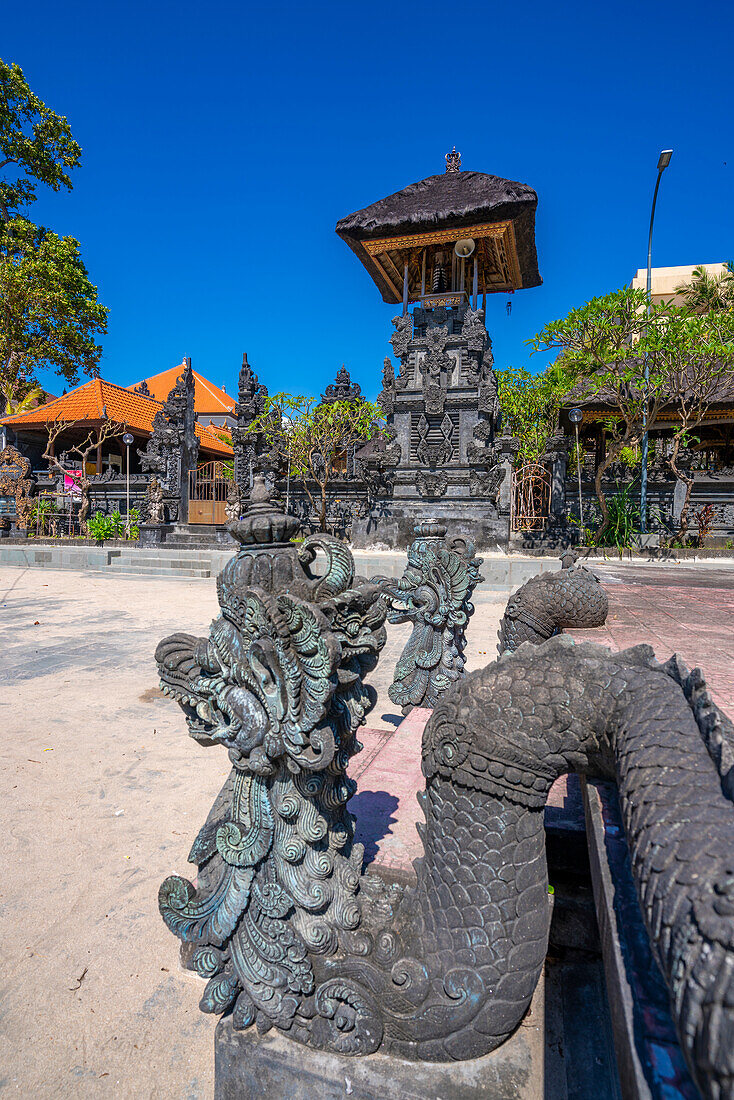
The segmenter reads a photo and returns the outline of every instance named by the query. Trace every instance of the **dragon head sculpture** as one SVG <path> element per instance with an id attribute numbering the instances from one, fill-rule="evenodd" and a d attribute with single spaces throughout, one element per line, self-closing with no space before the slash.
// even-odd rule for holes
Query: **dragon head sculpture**
<path id="1" fill-rule="evenodd" d="M 389 690 L 390 699 L 407 711 L 413 706 L 433 706 L 442 692 L 463 673 L 463 633 L 473 609 L 470 598 L 480 578 L 479 569 L 483 559 L 475 557 L 474 546 L 470 541 L 459 537 L 446 538 L 446 525 L 430 520 L 415 527 L 416 537 L 408 549 L 408 562 L 402 577 L 398 581 L 381 580 L 382 595 L 388 606 L 388 621 L 392 623 L 413 622 L 413 632 L 396 666 L 395 679 Z"/>

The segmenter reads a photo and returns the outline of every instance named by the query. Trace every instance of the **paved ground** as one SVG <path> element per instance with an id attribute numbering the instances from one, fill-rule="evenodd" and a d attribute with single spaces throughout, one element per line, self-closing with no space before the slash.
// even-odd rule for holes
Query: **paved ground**
<path id="1" fill-rule="evenodd" d="M 664 660 L 676 651 L 689 667 L 702 666 L 717 703 L 734 718 L 734 568 L 714 565 L 650 565 L 606 564 L 593 566 L 608 591 L 610 608 L 606 626 L 596 630 L 572 632 L 576 638 L 585 637 L 619 650 L 643 641 L 652 645 L 659 659 Z"/>
<path id="2" fill-rule="evenodd" d="M 188 738 L 178 709 L 159 694 L 152 656 L 157 640 L 175 629 L 205 633 L 216 608 L 214 582 L 0 568 L 0 715 L 1 719 L 0 820 L 6 871 L 0 887 L 0 956 L 3 1022 L 0 1031 L 0 1090 L 3 1095 L 29 1097 L 158 1097 L 191 1100 L 211 1097 L 213 1021 L 198 1011 L 199 980 L 179 969 L 175 941 L 158 917 L 156 897 L 160 881 L 171 872 L 187 873 L 186 852 L 228 770 L 224 752 L 200 749 Z M 650 640 L 663 658 L 676 648 L 687 662 L 704 666 L 719 701 L 734 714 L 733 655 L 734 571 L 719 567 L 614 565 L 599 568 L 610 594 L 610 624 L 593 638 L 618 647 Z M 480 667 L 494 656 L 497 624 L 507 594 L 484 589 L 477 598 L 466 650 L 468 668 Z M 380 697 L 369 723 L 378 732 L 394 729 L 399 717 L 385 693 L 408 627 L 393 628 L 375 683 Z"/>

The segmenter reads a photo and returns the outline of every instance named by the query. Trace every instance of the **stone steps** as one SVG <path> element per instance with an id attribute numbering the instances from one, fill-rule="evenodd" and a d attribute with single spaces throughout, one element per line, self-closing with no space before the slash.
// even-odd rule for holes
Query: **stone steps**
<path id="1" fill-rule="evenodd" d="M 151 575 L 163 577 L 188 578 L 211 578 L 211 570 L 207 568 L 197 568 L 172 569 L 150 566 L 141 566 L 134 564 L 123 563 L 108 566 L 104 571 L 110 573 L 133 575 Z"/>

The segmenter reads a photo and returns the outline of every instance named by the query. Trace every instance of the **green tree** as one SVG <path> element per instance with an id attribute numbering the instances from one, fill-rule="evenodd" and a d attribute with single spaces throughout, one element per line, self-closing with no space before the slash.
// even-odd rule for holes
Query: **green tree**
<path id="1" fill-rule="evenodd" d="M 71 187 L 70 171 L 80 163 L 81 149 L 72 135 L 68 121 L 47 107 L 31 90 L 20 67 L 0 60 L 0 386 L 6 408 L 14 410 L 39 387 L 35 371 L 43 369 L 54 371 L 72 385 L 78 384 L 80 372 L 95 375 L 102 350 L 95 338 L 106 331 L 107 314 L 81 260 L 79 243 L 73 237 L 62 237 L 29 221 L 21 211 L 36 199 L 36 188 L 40 183 L 56 191 Z"/>
<path id="2" fill-rule="evenodd" d="M 42 387 L 38 384 L 33 384 L 22 397 L 18 396 L 18 386 L 14 387 L 9 378 L 5 378 L 0 389 L 1 398 L 0 405 L 3 411 L 0 415 L 5 416 L 22 413 L 28 411 L 41 401 L 44 392 Z"/>
<path id="3" fill-rule="evenodd" d="M 79 165 L 82 150 L 73 138 L 68 121 L 48 108 L 31 90 L 19 65 L 6 63 L 0 59 L 0 171 L 4 174 L 0 180 L 0 219 L 6 223 L 36 198 L 36 185 L 40 182 L 57 192 L 62 186 L 71 189 L 70 170 Z"/>
<path id="4" fill-rule="evenodd" d="M 645 290 L 627 288 L 597 298 L 547 326 L 529 342 L 533 350 L 559 349 L 563 354 L 564 364 L 576 373 L 579 380 L 575 391 L 579 399 L 594 397 L 611 409 L 605 423 L 607 434 L 606 456 L 596 470 L 595 488 L 603 518 L 596 539 L 605 534 L 610 526 L 610 514 L 602 487 L 603 472 L 628 448 L 639 445 L 646 429 L 654 425 L 663 406 L 676 404 L 680 416 L 680 396 L 698 371 L 719 381 L 731 370 L 732 348 L 726 323 L 715 325 L 667 302 L 648 304 Z M 680 425 L 674 430 L 683 440 L 693 424 L 689 418 L 687 429 Z M 705 394 L 697 409 L 707 408 Z"/>
<path id="5" fill-rule="evenodd" d="M 536 461 L 544 454 L 549 440 L 557 429 L 559 411 L 564 397 L 576 380 L 577 374 L 564 363 L 562 356 L 540 373 L 533 373 L 524 368 L 510 368 L 496 371 L 498 382 L 498 392 L 502 416 L 503 431 L 516 437 L 519 442 L 518 463 L 523 464 Z"/>
<path id="6" fill-rule="evenodd" d="M 669 376 L 666 384 L 667 404 L 675 407 L 677 415 L 673 425 L 672 446 L 669 461 L 673 474 L 685 485 L 685 495 L 679 522 L 678 539 L 683 540 L 688 532 L 688 515 L 694 480 L 691 472 L 681 467 L 679 460 L 681 448 L 695 441 L 694 431 L 704 422 L 712 406 L 734 387 L 734 310 L 693 314 L 671 307 L 664 342 L 664 354 L 669 366 Z"/>
<path id="7" fill-rule="evenodd" d="M 8 404 L 21 401 L 38 385 L 35 374 L 38 369 L 53 370 L 71 385 L 78 384 L 80 371 L 92 376 L 96 373 L 102 349 L 96 338 L 105 332 L 108 311 L 98 300 L 96 287 L 91 283 L 81 258 L 78 241 L 71 237 L 61 237 L 49 230 L 38 228 L 24 218 L 16 218 L 0 228 L 0 387 Z"/>
<path id="8" fill-rule="evenodd" d="M 681 284 L 674 289 L 684 300 L 684 306 L 690 311 L 697 314 L 730 311 L 734 309 L 734 272 L 731 264 L 727 264 L 725 270 L 719 275 L 711 274 L 702 264 L 693 269 L 690 282 Z"/>
<path id="9" fill-rule="evenodd" d="M 317 403 L 314 398 L 283 393 L 267 398 L 264 413 L 249 426 L 250 433 L 262 432 L 292 478 L 300 482 L 310 501 L 322 531 L 326 530 L 329 493 L 341 472 L 340 467 L 350 447 L 369 440 L 380 434 L 384 426 L 384 416 L 379 406 L 371 402 L 339 400 L 331 403 Z"/>

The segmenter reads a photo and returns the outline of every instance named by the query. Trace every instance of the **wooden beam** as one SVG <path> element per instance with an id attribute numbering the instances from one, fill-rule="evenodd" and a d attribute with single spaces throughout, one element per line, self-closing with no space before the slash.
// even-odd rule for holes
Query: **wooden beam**
<path id="1" fill-rule="evenodd" d="M 394 262 L 389 252 L 385 251 L 383 254 L 390 266 L 397 282 L 398 286 L 402 284 L 403 276 Z"/>
<path id="2" fill-rule="evenodd" d="M 395 301 L 400 302 L 400 292 L 395 285 L 376 256 L 371 257 L 372 262 L 395 296 Z"/>
<path id="3" fill-rule="evenodd" d="M 459 238 L 468 237 L 475 239 L 501 237 L 512 223 L 509 219 L 497 222 L 475 225 L 398 237 L 391 237 L 360 241 L 361 244 L 369 255 L 373 257 L 379 254 L 404 248 L 415 248 L 432 244 L 455 243 Z"/>

